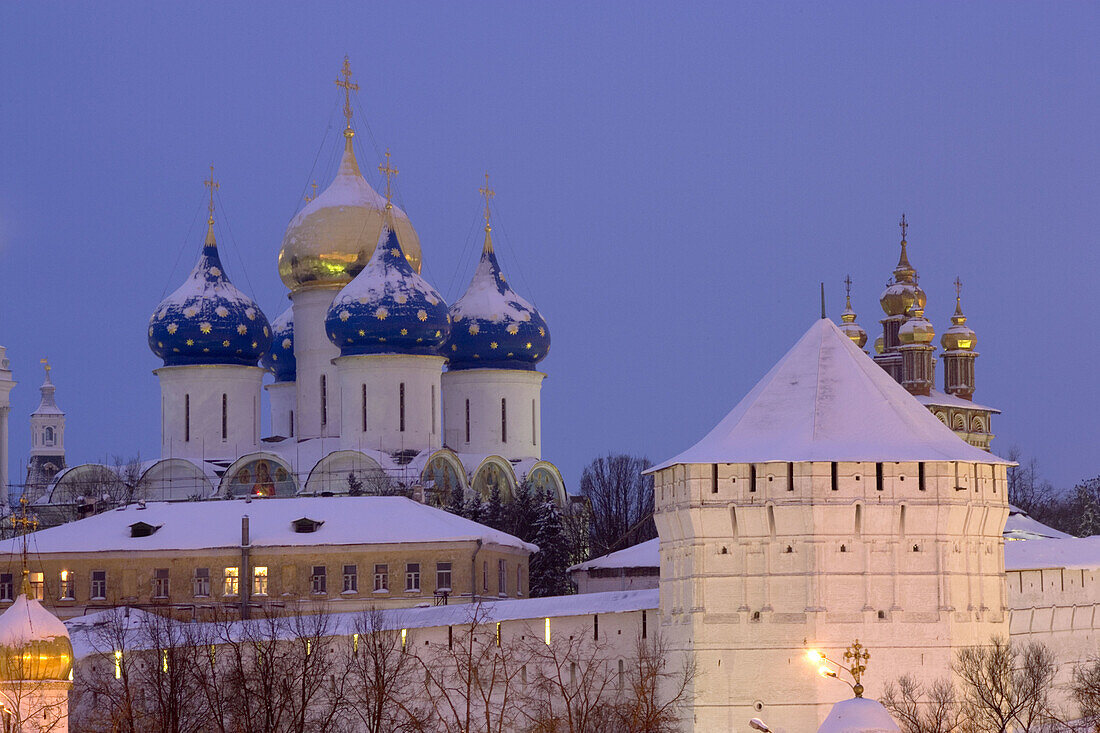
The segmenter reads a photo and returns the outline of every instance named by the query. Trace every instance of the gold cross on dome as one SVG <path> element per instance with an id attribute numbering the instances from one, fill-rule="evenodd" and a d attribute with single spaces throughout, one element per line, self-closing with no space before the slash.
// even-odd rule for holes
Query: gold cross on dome
<path id="1" fill-rule="evenodd" d="M 905 214 L 903 213 L 899 224 L 902 234 L 902 241 L 906 240 L 908 224 Z"/>
<path id="2" fill-rule="evenodd" d="M 484 215 L 486 230 L 490 230 L 490 202 L 491 198 L 495 197 L 495 191 L 489 187 L 489 173 L 485 172 L 485 187 L 479 188 L 479 192 L 485 197 L 485 208 Z"/>
<path id="3" fill-rule="evenodd" d="M 311 185 L 312 189 L 312 193 L 305 196 L 305 201 L 306 203 L 310 202 L 316 198 L 317 184 L 315 180 Z"/>
<path id="4" fill-rule="evenodd" d="M 846 295 L 850 300 L 850 294 L 852 282 L 850 275 L 847 275 L 844 281 L 846 288 Z"/>
<path id="5" fill-rule="evenodd" d="M 954 282 L 956 293 L 957 300 L 961 298 L 961 282 L 958 276 L 957 276 Z"/>
<path id="6" fill-rule="evenodd" d="M 359 90 L 358 84 L 351 81 L 351 71 L 349 58 L 346 54 L 344 60 L 340 73 L 343 78 L 335 81 L 336 85 L 344 89 L 345 95 L 344 113 L 346 120 L 346 130 L 351 130 L 352 109 L 350 103 L 350 92 Z"/>
<path id="7" fill-rule="evenodd" d="M 40 359 L 40 363 L 44 365 L 44 368 L 47 374 L 51 371 L 52 368 L 48 361 L 48 357 Z"/>
<path id="8" fill-rule="evenodd" d="M 212 164 L 210 166 L 210 177 L 204 181 L 204 185 L 209 189 L 209 200 L 208 209 L 211 224 L 213 222 L 214 202 L 214 195 L 215 191 L 220 189 L 220 183 L 214 179 L 214 168 Z"/>
<path id="9" fill-rule="evenodd" d="M 386 202 L 386 209 L 392 209 L 392 191 L 391 187 L 392 181 L 392 176 L 398 175 L 399 171 L 391 166 L 390 160 L 391 156 L 389 149 L 387 148 L 385 154 L 385 164 L 378 165 L 378 170 L 385 176 L 386 182 L 385 194 Z"/>

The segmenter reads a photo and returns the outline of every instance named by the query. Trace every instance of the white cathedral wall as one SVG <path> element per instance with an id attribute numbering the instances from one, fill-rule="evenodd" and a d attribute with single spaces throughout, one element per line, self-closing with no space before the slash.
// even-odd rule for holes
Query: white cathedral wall
<path id="1" fill-rule="evenodd" d="M 340 388 L 336 369 L 332 362 L 340 355 L 339 349 L 328 339 L 324 323 L 327 311 L 338 291 L 333 288 L 316 287 L 299 290 L 292 293 L 294 328 L 293 344 L 296 364 L 297 406 L 296 418 L 299 437 L 304 438 L 340 436 Z M 322 377 L 324 377 L 324 397 L 322 400 Z"/>
<path id="2" fill-rule="evenodd" d="M 503 369 L 469 369 L 445 372 L 442 377 L 444 433 L 444 443 L 459 453 L 496 454 L 509 458 L 530 457 L 541 459 L 541 384 L 546 375 L 538 371 Z M 467 400 L 469 405 L 469 440 L 466 431 Z M 502 415 L 502 399 L 506 407 Z"/>
<path id="3" fill-rule="evenodd" d="M 65 420 L 64 415 L 32 415 L 30 419 L 32 438 L 30 455 L 55 455 L 64 454 L 64 440 Z M 52 443 L 46 439 L 46 427 L 54 427 L 54 437 Z"/>
<path id="4" fill-rule="evenodd" d="M 445 359 L 437 356 L 418 355 L 376 354 L 340 357 L 335 360 L 340 382 L 342 432 L 340 438 L 341 448 L 347 450 L 378 450 L 391 453 L 399 450 L 434 451 L 441 447 L 442 408 L 441 375 Z"/>
<path id="5" fill-rule="evenodd" d="M 154 370 L 161 383 L 162 444 L 161 453 L 163 458 L 177 457 L 197 460 L 219 458 L 231 459 L 257 449 L 260 436 L 260 394 L 264 371 L 261 367 L 226 365 L 165 366 Z M 223 398 L 224 402 L 224 434 L 223 429 Z"/>
<path id="6" fill-rule="evenodd" d="M 72 683 L 65 681 L 0 681 L 0 698 L 5 709 L 0 715 L 6 727 L 10 716 L 11 730 L 23 733 L 67 733 L 69 729 L 69 699 Z M 19 715 L 12 715 L 16 710 Z"/>
<path id="7" fill-rule="evenodd" d="M 297 406 L 297 386 L 295 382 L 283 382 L 271 383 L 263 387 L 268 393 L 270 405 L 270 431 L 273 436 L 297 437 L 297 421 L 295 413 Z"/>
<path id="8" fill-rule="evenodd" d="M 873 652 L 872 666 L 932 679 L 946 674 L 955 649 L 1008 633 L 1001 534 L 1007 514 L 1004 466 L 926 462 L 922 487 L 917 463 L 883 463 L 880 491 L 875 463 L 838 463 L 835 491 L 830 463 L 755 463 L 755 482 L 748 464 L 704 464 L 666 468 L 655 475 L 656 519 L 661 541 L 661 625 L 681 654 L 693 654 L 702 672 L 696 686 L 695 730 L 740 730 L 753 715 L 790 730 L 815 730 L 839 696 L 836 681 L 819 679 L 805 657 L 806 648 L 819 648 L 835 659 L 856 637 Z M 867 694 L 877 696 L 889 677 L 872 675 Z"/>

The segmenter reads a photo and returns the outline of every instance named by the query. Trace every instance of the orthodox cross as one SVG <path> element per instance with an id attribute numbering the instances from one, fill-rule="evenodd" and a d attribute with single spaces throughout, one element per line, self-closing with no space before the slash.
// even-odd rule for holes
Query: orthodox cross
<path id="1" fill-rule="evenodd" d="M 210 177 L 204 181 L 204 185 L 209 189 L 209 203 L 208 207 L 210 219 L 210 223 L 213 223 L 214 201 L 214 195 L 215 191 L 220 189 L 220 183 L 214 179 L 214 168 L 212 164 L 210 166 Z"/>
<path id="2" fill-rule="evenodd" d="M 903 212 L 899 225 L 902 233 L 902 241 L 906 240 L 908 226 L 906 217 Z"/>
<path id="3" fill-rule="evenodd" d="M 854 681 L 853 691 L 856 697 L 861 697 L 864 689 L 861 683 L 861 676 L 866 670 L 866 663 L 869 659 L 869 653 L 857 639 L 848 647 L 843 656 L 846 662 L 850 663 L 849 671 Z"/>
<path id="4" fill-rule="evenodd" d="M 390 158 L 391 156 L 389 149 L 387 148 L 385 154 L 386 161 L 384 165 L 380 164 L 378 167 L 379 171 L 385 176 L 386 182 L 385 196 L 386 200 L 386 209 L 392 209 L 392 193 L 391 186 L 392 176 L 396 175 L 400 172 L 391 166 Z"/>
<path id="5" fill-rule="evenodd" d="M 310 202 L 316 198 L 316 194 L 317 184 L 315 180 L 311 185 L 312 187 L 312 194 L 306 195 L 305 200 L 306 203 Z"/>
<path id="6" fill-rule="evenodd" d="M 485 208 L 484 215 L 486 231 L 490 231 L 490 202 L 491 198 L 495 197 L 495 191 L 489 187 L 489 175 L 487 171 L 485 174 L 485 187 L 479 188 L 479 192 L 485 197 Z"/>
<path id="7" fill-rule="evenodd" d="M 52 368 L 48 361 L 48 357 L 40 359 L 40 363 L 43 364 L 45 370 L 48 376 Z"/>
<path id="8" fill-rule="evenodd" d="M 344 89 L 345 95 L 344 115 L 346 119 L 346 129 L 351 130 L 352 109 L 350 105 L 350 92 L 359 90 L 358 84 L 351 81 L 351 73 L 349 57 L 346 54 L 344 60 L 340 73 L 343 78 L 335 81 L 336 85 Z"/>
<path id="9" fill-rule="evenodd" d="M 954 282 L 956 293 L 957 300 L 961 299 L 961 282 L 958 276 L 957 276 Z"/>
<path id="10" fill-rule="evenodd" d="M 846 296 L 850 303 L 850 294 L 852 282 L 850 275 L 847 275 L 844 281 L 846 288 Z"/>
<path id="11" fill-rule="evenodd" d="M 19 515 L 13 514 L 10 519 L 13 528 L 18 528 L 22 537 L 22 593 L 31 596 L 28 578 L 29 572 L 27 560 L 28 556 L 26 535 L 37 530 L 39 521 L 32 516 L 28 516 L 27 509 L 28 501 L 25 495 L 20 498 L 21 511 Z"/>

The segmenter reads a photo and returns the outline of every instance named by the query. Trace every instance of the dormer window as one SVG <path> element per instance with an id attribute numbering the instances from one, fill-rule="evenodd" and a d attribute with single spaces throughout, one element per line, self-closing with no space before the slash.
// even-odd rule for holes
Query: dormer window
<path id="1" fill-rule="evenodd" d="M 305 517 L 293 521 L 292 526 L 295 533 L 311 533 L 316 532 L 318 528 L 323 525 L 323 521 L 315 520 Z"/>
<path id="2" fill-rule="evenodd" d="M 145 522 L 137 522 L 130 525 L 131 537 L 146 537 L 151 535 L 157 531 L 162 525 L 152 525 Z"/>

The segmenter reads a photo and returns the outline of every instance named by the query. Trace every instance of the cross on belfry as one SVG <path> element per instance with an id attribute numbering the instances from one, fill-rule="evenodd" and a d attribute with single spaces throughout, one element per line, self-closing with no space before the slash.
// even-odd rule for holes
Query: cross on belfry
<path id="1" fill-rule="evenodd" d="M 358 84 L 351 81 L 351 71 L 349 58 L 346 54 L 344 60 L 340 73 L 343 78 L 335 81 L 336 85 L 344 89 L 345 95 L 344 113 L 346 120 L 346 131 L 351 131 L 352 110 L 350 104 L 350 92 L 359 90 Z"/>
<path id="2" fill-rule="evenodd" d="M 315 180 L 311 185 L 312 189 L 312 193 L 305 196 L 305 201 L 306 203 L 310 202 L 316 198 L 317 184 Z"/>
<path id="3" fill-rule="evenodd" d="M 850 294 L 852 282 L 850 275 L 846 275 L 844 282 L 846 286 L 846 295 L 850 300 Z"/>
<path id="4" fill-rule="evenodd" d="M 391 166 L 390 160 L 391 154 L 387 147 L 385 154 L 386 162 L 378 166 L 379 171 L 385 176 L 386 182 L 385 196 L 386 200 L 386 209 L 392 209 L 392 197 L 391 182 L 392 176 L 396 175 L 400 172 Z"/>
<path id="5" fill-rule="evenodd" d="M 957 276 L 954 282 L 956 293 L 957 300 L 961 298 L 961 282 L 958 276 Z"/>
<path id="6" fill-rule="evenodd" d="M 210 177 L 204 181 L 204 185 L 209 189 L 209 203 L 208 207 L 210 219 L 210 223 L 213 223 L 214 201 L 214 195 L 215 191 L 220 189 L 220 183 L 214 179 L 214 168 L 212 164 L 210 166 Z"/>
<path id="7" fill-rule="evenodd" d="M 44 365 L 44 368 L 47 374 L 51 371 L 52 367 L 50 365 L 48 361 L 48 357 L 40 359 L 40 363 Z"/>
<path id="8" fill-rule="evenodd" d="M 489 173 L 485 172 L 485 187 L 479 188 L 479 192 L 485 197 L 485 210 L 484 215 L 486 228 L 487 232 L 490 228 L 490 202 L 491 198 L 495 197 L 495 192 L 489 186 Z"/>
<path id="9" fill-rule="evenodd" d="M 903 212 L 899 225 L 902 233 L 902 241 L 906 240 L 908 226 L 906 217 Z"/>

